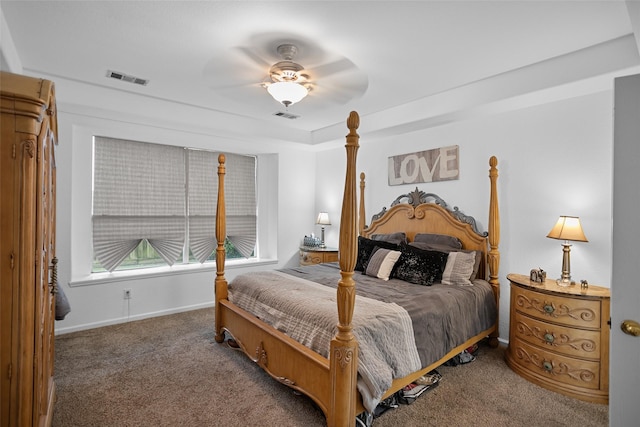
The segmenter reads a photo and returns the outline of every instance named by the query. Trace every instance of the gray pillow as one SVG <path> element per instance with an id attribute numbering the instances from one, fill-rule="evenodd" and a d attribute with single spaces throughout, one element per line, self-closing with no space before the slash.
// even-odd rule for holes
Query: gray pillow
<path id="1" fill-rule="evenodd" d="M 380 234 L 374 234 L 370 236 L 371 240 L 385 241 L 397 244 L 403 243 L 407 243 L 406 233 L 402 232 L 394 232 L 396 233 Z"/>
<path id="2" fill-rule="evenodd" d="M 456 252 L 475 253 L 475 261 L 474 265 L 473 270 L 469 279 L 470 281 L 476 280 L 482 258 L 482 251 L 475 251 L 456 249 L 446 245 L 438 244 L 434 244 L 419 242 L 413 242 L 409 245 L 425 250 L 432 250 L 449 253 L 452 252 Z"/>
<path id="3" fill-rule="evenodd" d="M 434 244 L 445 245 L 455 249 L 462 249 L 462 245 L 461 241 L 457 238 L 453 236 L 439 234 L 423 233 L 417 233 L 412 241 L 416 242 L 429 243 Z"/>
<path id="4" fill-rule="evenodd" d="M 386 249 L 376 247 L 369 260 L 365 270 L 366 275 L 379 278 L 386 281 L 388 280 L 395 264 L 402 252 Z"/>
<path id="5" fill-rule="evenodd" d="M 376 247 L 394 250 L 399 250 L 399 245 L 389 242 L 384 241 L 380 241 L 369 239 L 362 236 L 358 236 L 358 247 L 356 264 L 354 268 L 355 271 L 360 271 L 364 273 L 370 257 Z"/>
<path id="6" fill-rule="evenodd" d="M 471 286 L 470 277 L 472 273 L 475 260 L 475 256 L 473 253 L 457 252 L 450 252 L 447 261 L 442 277 L 441 284 L 448 285 Z"/>

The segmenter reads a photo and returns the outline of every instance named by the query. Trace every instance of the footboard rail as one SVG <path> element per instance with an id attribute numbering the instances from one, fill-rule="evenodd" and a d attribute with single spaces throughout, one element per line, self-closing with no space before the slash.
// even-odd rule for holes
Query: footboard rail
<path id="1" fill-rule="evenodd" d="M 327 417 L 331 394 L 330 367 L 329 360 L 269 325 L 261 321 L 251 314 L 227 300 L 219 301 L 218 309 L 223 330 L 229 334 L 245 354 L 273 378 L 282 383 L 308 396 L 317 404 Z M 223 325 L 234 325 L 232 330 Z"/>

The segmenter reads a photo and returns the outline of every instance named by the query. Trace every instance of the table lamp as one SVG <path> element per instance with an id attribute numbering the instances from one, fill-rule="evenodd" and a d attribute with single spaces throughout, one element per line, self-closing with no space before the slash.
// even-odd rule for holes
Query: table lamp
<path id="1" fill-rule="evenodd" d="M 570 246 L 569 241 L 575 241 L 588 242 L 588 241 L 583 232 L 579 218 L 571 216 L 560 216 L 557 222 L 547 236 L 547 237 L 561 240 L 565 240 L 562 244 L 563 248 L 563 252 L 562 273 L 561 278 L 556 281 L 558 285 L 564 287 L 572 285 L 570 270 Z"/>
<path id="2" fill-rule="evenodd" d="M 325 248 L 326 247 L 325 242 L 325 226 L 330 225 L 332 225 L 331 224 L 328 213 L 326 212 L 320 212 L 318 215 L 317 219 L 316 224 L 321 225 L 321 242 L 320 246 L 321 248 Z"/>

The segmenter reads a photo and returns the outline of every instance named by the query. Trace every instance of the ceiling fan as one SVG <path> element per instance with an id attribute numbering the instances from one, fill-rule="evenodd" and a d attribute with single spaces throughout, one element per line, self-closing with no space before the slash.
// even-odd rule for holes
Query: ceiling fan
<path id="1" fill-rule="evenodd" d="M 298 51 L 297 47 L 292 44 L 282 44 L 277 47 L 277 52 L 282 58 L 282 60 L 272 65 L 269 71 L 268 81 L 264 81 L 262 84 L 273 98 L 287 107 L 303 99 L 313 87 L 308 73 L 306 73 L 303 66 L 293 61 Z"/>
<path id="2" fill-rule="evenodd" d="M 218 95 L 227 97 L 238 103 L 242 103 L 245 108 L 264 109 L 275 99 L 282 105 L 289 107 L 306 97 L 305 102 L 298 105 L 301 110 L 332 108 L 362 96 L 368 88 L 368 76 L 349 59 L 336 53 L 327 51 L 318 44 L 302 37 L 279 33 L 264 33 L 253 35 L 246 46 L 238 46 L 210 60 L 205 67 L 203 75 L 209 86 Z M 286 96 L 279 94 L 281 88 L 291 89 L 295 91 L 293 95 L 286 92 Z M 265 88 L 271 96 L 264 96 Z"/>

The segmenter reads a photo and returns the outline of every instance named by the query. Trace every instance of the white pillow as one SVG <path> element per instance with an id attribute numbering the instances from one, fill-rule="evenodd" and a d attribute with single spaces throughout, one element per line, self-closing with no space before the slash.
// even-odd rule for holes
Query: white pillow
<path id="1" fill-rule="evenodd" d="M 469 253 L 461 252 L 450 252 L 448 256 L 444 272 L 442 278 L 441 283 L 447 285 L 453 285 L 472 286 L 470 279 L 474 267 L 476 255 L 474 251 Z"/>
<path id="2" fill-rule="evenodd" d="M 386 281 L 389 280 L 389 277 L 394 266 L 401 254 L 401 252 L 387 249 L 380 248 L 375 250 L 369 259 L 365 272 L 366 275 L 376 277 Z"/>

